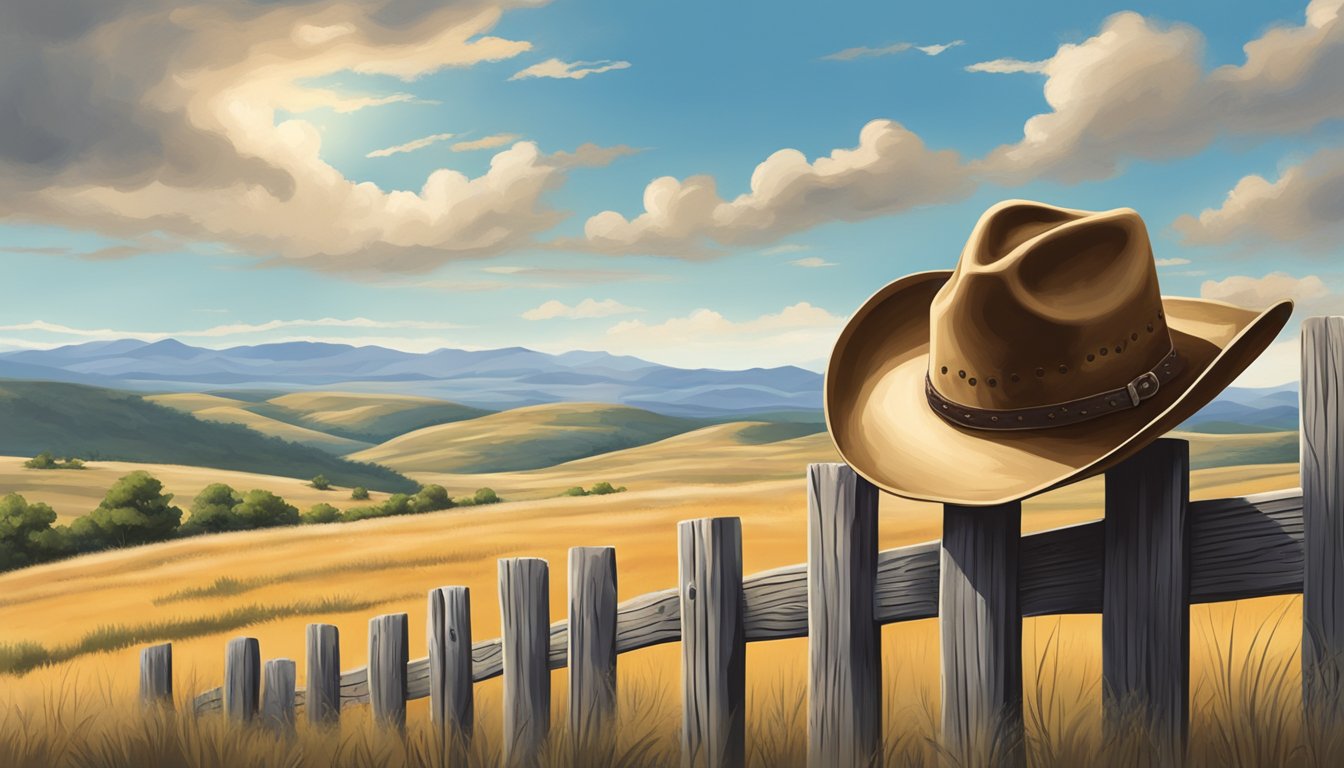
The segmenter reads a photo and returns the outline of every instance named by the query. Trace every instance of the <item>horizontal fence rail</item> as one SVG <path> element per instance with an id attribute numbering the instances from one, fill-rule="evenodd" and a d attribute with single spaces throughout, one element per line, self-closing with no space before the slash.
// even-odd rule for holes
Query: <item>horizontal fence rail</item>
<path id="1" fill-rule="evenodd" d="M 1191 502 L 1190 602 L 1197 604 L 1302 592 L 1303 572 L 1303 520 L 1300 488 L 1239 497 Z M 1023 616 L 1098 613 L 1102 611 L 1103 527 L 1101 520 L 1024 535 L 1021 544 L 1020 603 Z M 873 615 L 879 625 L 938 617 L 939 540 L 879 551 Z M 807 564 L 795 564 L 753 574 L 743 579 L 745 640 L 751 642 L 807 637 Z M 616 640 L 618 654 L 680 640 L 679 590 L 672 588 L 644 594 L 618 604 Z M 503 674 L 501 641 L 497 638 L 474 643 L 472 650 L 472 677 L 477 683 Z M 340 702 L 345 707 L 370 701 L 366 666 L 341 673 Z M 554 670 L 567 666 L 568 621 L 551 623 L 547 665 Z M 412 659 L 407 666 L 408 699 L 429 697 L 429 658 Z M 223 688 L 213 688 L 195 698 L 196 711 L 204 713 L 222 708 Z M 304 690 L 297 691 L 297 702 L 304 703 Z"/>

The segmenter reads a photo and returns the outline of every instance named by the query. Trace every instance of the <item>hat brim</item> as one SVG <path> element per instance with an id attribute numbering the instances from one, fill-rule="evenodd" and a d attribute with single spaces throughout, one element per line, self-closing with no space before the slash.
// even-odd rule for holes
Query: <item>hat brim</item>
<path id="1" fill-rule="evenodd" d="M 928 370 L 930 304 L 952 271 L 914 273 L 885 286 L 858 309 L 839 336 L 826 372 L 824 402 L 827 427 L 840 455 L 856 472 L 885 491 L 911 499 L 975 506 L 995 505 L 1022 499 L 1101 472 L 1133 454 L 1198 411 L 1231 382 L 1272 342 L 1291 315 L 1292 301 L 1283 301 L 1260 313 L 1215 301 L 1163 296 L 1164 310 L 1174 345 L 1186 362 L 1184 371 L 1139 406 L 1073 425 L 1022 431 L 988 431 L 951 424 L 930 409 L 925 396 L 925 377 Z"/>

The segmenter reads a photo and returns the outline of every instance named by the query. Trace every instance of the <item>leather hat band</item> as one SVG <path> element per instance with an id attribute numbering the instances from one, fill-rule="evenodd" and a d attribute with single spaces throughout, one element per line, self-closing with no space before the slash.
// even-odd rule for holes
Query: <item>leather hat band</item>
<path id="1" fill-rule="evenodd" d="M 1050 405 L 1016 409 L 984 409 L 959 404 L 945 398 L 934 389 L 931 379 L 926 375 L 926 394 L 930 407 L 947 421 L 961 426 L 989 430 L 1027 430 L 1069 425 L 1087 421 L 1111 413 L 1134 408 L 1157 393 L 1162 385 L 1176 378 L 1184 369 L 1184 362 L 1174 348 L 1153 369 L 1140 375 L 1125 386 L 1088 397 Z"/>

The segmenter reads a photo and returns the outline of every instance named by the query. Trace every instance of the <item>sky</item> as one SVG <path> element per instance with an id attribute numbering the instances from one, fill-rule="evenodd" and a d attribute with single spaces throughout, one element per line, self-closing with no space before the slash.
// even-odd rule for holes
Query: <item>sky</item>
<path id="1" fill-rule="evenodd" d="M 0 7 L 0 347 L 42 347 L 109 338 L 168 338 L 208 347 L 307 339 L 415 350 L 520 346 L 551 352 L 594 348 L 684 367 L 738 368 L 792 364 L 820 370 L 846 317 L 882 285 L 912 271 L 952 268 L 979 214 L 999 200 L 1019 197 L 1093 211 L 1132 206 L 1146 220 L 1164 292 L 1262 307 L 1281 297 L 1298 300 L 1294 322 L 1239 383 L 1271 386 L 1297 377 L 1297 321 L 1310 314 L 1344 313 L 1344 2 L 1033 3 L 1030 13 L 1003 3 L 523 2 L 404 0 L 16 0 Z"/>

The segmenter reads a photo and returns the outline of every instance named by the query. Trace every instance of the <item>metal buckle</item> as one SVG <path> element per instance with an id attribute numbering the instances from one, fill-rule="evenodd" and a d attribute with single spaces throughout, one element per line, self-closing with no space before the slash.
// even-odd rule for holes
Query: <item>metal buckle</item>
<path id="1" fill-rule="evenodd" d="M 1126 387 L 1133 406 L 1138 406 L 1142 401 L 1154 396 L 1160 387 L 1160 381 L 1155 373 L 1148 371 L 1130 382 Z"/>

